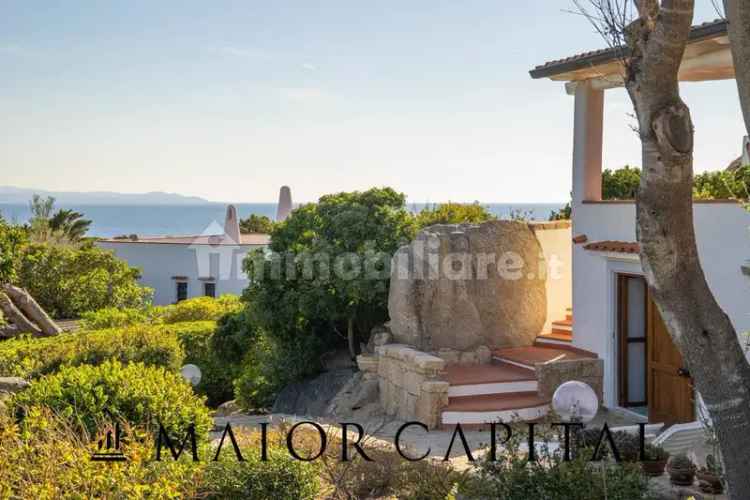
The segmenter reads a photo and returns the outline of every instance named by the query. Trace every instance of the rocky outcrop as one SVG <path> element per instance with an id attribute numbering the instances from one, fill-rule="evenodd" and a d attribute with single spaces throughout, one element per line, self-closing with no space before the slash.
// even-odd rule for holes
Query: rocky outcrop
<path id="1" fill-rule="evenodd" d="M 493 221 L 477 225 L 436 225 L 421 231 L 412 243 L 399 249 L 392 260 L 389 299 L 390 330 L 395 342 L 414 346 L 420 350 L 434 352 L 444 349 L 467 351 L 486 346 L 491 349 L 500 347 L 530 345 L 543 327 L 546 319 L 545 264 L 541 246 L 527 223 L 513 221 Z"/>
<path id="2" fill-rule="evenodd" d="M 12 395 L 25 389 L 30 386 L 30 382 L 18 377 L 0 377 L 0 411 L 5 411 L 7 401 L 11 399 Z"/>
<path id="3" fill-rule="evenodd" d="M 277 413 L 315 417 L 323 417 L 328 416 L 327 409 L 332 401 L 340 391 L 354 375 L 354 369 L 338 369 L 326 372 L 313 379 L 291 384 L 280 391 L 273 405 L 272 413 Z"/>

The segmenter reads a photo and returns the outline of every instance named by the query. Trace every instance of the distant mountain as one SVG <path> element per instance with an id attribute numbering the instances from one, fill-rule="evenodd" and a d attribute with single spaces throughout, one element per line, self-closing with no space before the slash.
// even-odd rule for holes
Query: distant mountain
<path id="1" fill-rule="evenodd" d="M 28 203 L 35 193 L 44 197 L 51 196 L 55 198 L 57 204 L 62 205 L 195 205 L 212 203 L 202 198 L 163 192 L 151 192 L 139 194 L 108 192 L 74 192 L 52 191 L 37 189 L 20 188 L 9 186 L 0 186 L 0 204 L 9 204 Z"/>

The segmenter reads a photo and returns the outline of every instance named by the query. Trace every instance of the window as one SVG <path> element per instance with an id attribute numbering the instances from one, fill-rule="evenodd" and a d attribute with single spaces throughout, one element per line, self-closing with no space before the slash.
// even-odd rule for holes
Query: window
<path id="1" fill-rule="evenodd" d="M 204 295 L 208 297 L 216 297 L 216 288 L 215 283 L 211 283 L 207 282 L 208 283 L 204 283 Z"/>
<path id="2" fill-rule="evenodd" d="M 183 281 L 178 281 L 176 287 L 177 285 L 177 302 L 178 302 L 188 299 L 188 283 Z"/>

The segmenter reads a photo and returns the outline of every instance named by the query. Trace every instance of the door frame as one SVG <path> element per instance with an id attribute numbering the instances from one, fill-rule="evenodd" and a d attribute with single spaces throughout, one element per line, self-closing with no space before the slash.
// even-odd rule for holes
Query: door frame
<path id="1" fill-rule="evenodd" d="M 648 343 L 650 317 L 649 312 L 649 304 L 650 296 L 644 276 L 640 274 L 616 272 L 615 313 L 616 317 L 615 326 L 615 340 L 617 347 L 615 361 L 615 368 L 617 375 L 617 400 L 619 406 L 625 408 L 648 405 L 648 357 L 649 341 Z M 643 280 L 645 289 L 643 306 L 645 330 L 643 337 L 634 340 L 644 345 L 644 377 L 646 397 L 645 401 L 627 401 L 628 389 L 628 344 L 636 342 L 628 338 L 628 315 L 624 314 L 628 307 L 627 282 L 632 279 Z"/>

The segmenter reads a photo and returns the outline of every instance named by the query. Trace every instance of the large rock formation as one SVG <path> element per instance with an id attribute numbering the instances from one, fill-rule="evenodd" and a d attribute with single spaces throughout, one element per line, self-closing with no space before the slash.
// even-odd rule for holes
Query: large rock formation
<path id="1" fill-rule="evenodd" d="M 390 327 L 395 342 L 412 345 L 423 351 L 436 351 L 443 349 L 466 351 L 482 346 L 491 347 L 530 345 L 543 327 L 546 318 L 545 263 L 541 247 L 533 232 L 526 223 L 511 221 L 492 221 L 478 225 L 438 225 L 427 228 L 420 232 L 412 243 L 399 249 L 392 260 L 389 300 Z"/>

